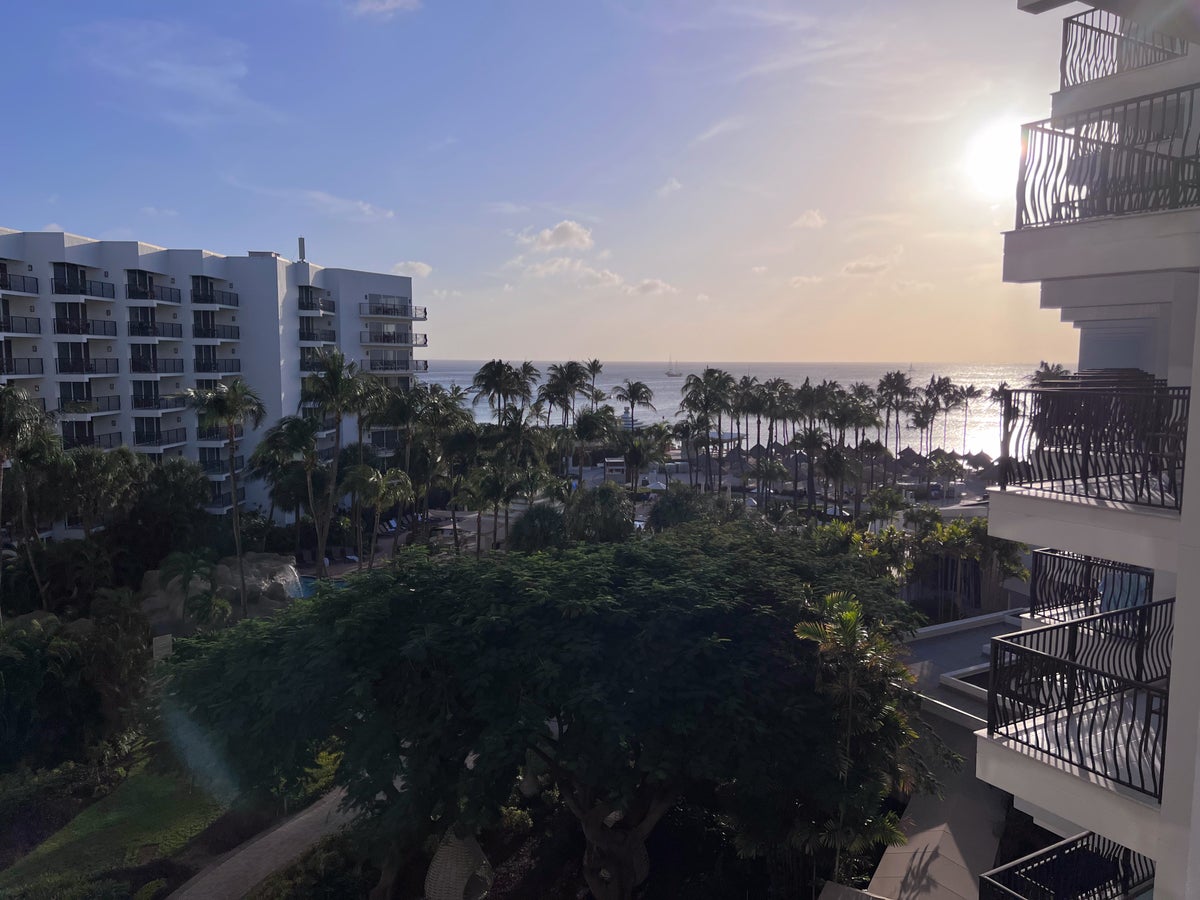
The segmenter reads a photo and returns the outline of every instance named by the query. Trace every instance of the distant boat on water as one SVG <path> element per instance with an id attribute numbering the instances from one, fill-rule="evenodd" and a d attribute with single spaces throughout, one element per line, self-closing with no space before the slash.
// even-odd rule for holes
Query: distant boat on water
<path id="1" fill-rule="evenodd" d="M 683 373 L 676 366 L 673 361 L 669 360 L 665 374 L 669 377 L 682 377 Z"/>

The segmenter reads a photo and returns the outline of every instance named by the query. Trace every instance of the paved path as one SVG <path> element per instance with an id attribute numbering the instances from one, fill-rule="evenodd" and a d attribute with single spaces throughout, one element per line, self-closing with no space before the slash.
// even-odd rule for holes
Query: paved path
<path id="1" fill-rule="evenodd" d="M 340 788 L 327 794 L 307 808 L 282 822 L 271 830 L 250 839 L 201 871 L 170 896 L 172 900 L 236 900 L 243 897 L 255 886 L 271 874 L 293 862 L 323 837 L 337 830 L 351 818 L 350 813 L 337 809 L 345 793 Z"/>

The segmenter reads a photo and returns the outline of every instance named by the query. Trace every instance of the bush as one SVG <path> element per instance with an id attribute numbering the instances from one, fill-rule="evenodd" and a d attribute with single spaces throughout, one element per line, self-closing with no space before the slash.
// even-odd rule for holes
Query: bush
<path id="1" fill-rule="evenodd" d="M 531 553 L 559 546 L 565 542 L 566 536 L 563 512 L 555 507 L 543 504 L 534 506 L 523 514 L 513 525 L 509 545 L 510 550 Z"/>

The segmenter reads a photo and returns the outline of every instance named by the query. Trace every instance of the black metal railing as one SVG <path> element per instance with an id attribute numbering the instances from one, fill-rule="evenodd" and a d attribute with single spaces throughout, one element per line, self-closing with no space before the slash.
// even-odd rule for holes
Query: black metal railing
<path id="1" fill-rule="evenodd" d="M 186 428 L 181 427 L 160 431 L 135 432 L 134 439 L 135 446 L 164 446 L 186 442 Z"/>
<path id="2" fill-rule="evenodd" d="M 1130 388 L 1111 386 L 1105 389 L 1075 387 L 1020 390 L 1003 389 L 1000 393 L 1002 413 L 1001 453 L 998 475 L 1001 491 L 1012 485 L 1034 485 L 1040 490 L 1177 510 L 1181 509 L 1191 388 Z"/>
<path id="3" fill-rule="evenodd" d="M 1188 42 L 1184 39 L 1160 33 L 1131 20 L 1099 9 L 1093 9 L 1064 19 L 1060 68 L 1060 86 L 1064 88 L 1183 57 L 1188 53 Z"/>
<path id="4" fill-rule="evenodd" d="M 323 361 L 321 357 L 305 355 L 301 357 L 299 367 L 301 372 L 313 372 L 320 371 L 323 367 Z"/>
<path id="5" fill-rule="evenodd" d="M 57 372 L 63 374 L 115 374 L 119 372 L 119 360 L 110 358 L 87 359 L 83 358 L 60 358 L 55 360 Z"/>
<path id="6" fill-rule="evenodd" d="M 360 342 L 366 344 L 389 344 L 424 347 L 428 345 L 427 335 L 416 333 L 380 331 L 362 331 L 360 335 Z"/>
<path id="7" fill-rule="evenodd" d="M 1063 621 L 1148 603 L 1153 599 L 1154 577 L 1153 570 L 1095 557 L 1049 549 L 1033 550 L 1030 580 L 1030 613 L 1039 618 Z"/>
<path id="8" fill-rule="evenodd" d="M 235 292 L 215 289 L 199 290 L 192 289 L 191 294 L 192 302 L 198 304 L 231 306 L 236 307 L 240 305 L 239 294 Z"/>
<path id="9" fill-rule="evenodd" d="M 168 374 L 179 374 L 184 372 L 184 363 L 182 359 L 166 358 L 132 357 L 130 363 L 131 371 L 135 373 Z"/>
<path id="10" fill-rule="evenodd" d="M 1092 218 L 1200 206 L 1200 115 L 1200 84 L 1023 125 L 1021 168 L 1018 181 L 1016 228 L 1023 228 L 1075 222 Z"/>
<path id="11" fill-rule="evenodd" d="M 227 458 L 211 458 L 201 460 L 200 464 L 205 473 L 209 475 L 226 475 L 229 471 L 229 462 Z M 235 471 L 239 471 L 244 468 L 245 460 L 244 456 L 239 455 L 234 458 L 234 467 Z"/>
<path id="12" fill-rule="evenodd" d="M 42 330 L 40 318 L 21 316 L 0 316 L 0 332 L 19 334 L 40 334 Z"/>
<path id="13" fill-rule="evenodd" d="M 154 337 L 179 339 L 183 337 L 182 326 L 177 323 L 141 321 L 133 320 L 128 323 L 128 335 L 136 337 Z"/>
<path id="14" fill-rule="evenodd" d="M 386 372 L 428 371 L 428 360 L 387 359 L 373 358 L 363 361 L 362 368 L 369 371 Z"/>
<path id="15" fill-rule="evenodd" d="M 137 299 L 154 300 L 178 304 L 182 302 L 182 293 L 180 289 L 163 285 L 141 286 L 126 284 L 126 299 Z"/>
<path id="16" fill-rule="evenodd" d="M 133 396 L 132 401 L 132 408 L 136 410 L 169 410 L 186 408 L 187 398 L 181 395 L 175 396 L 143 397 Z"/>
<path id="17" fill-rule="evenodd" d="M 96 435 L 64 434 L 62 442 L 65 449 L 90 446 L 105 449 L 111 449 L 122 445 L 122 434 L 118 432 Z"/>
<path id="18" fill-rule="evenodd" d="M 80 295 L 108 299 L 115 299 L 115 288 L 112 283 L 96 280 L 61 278 L 52 278 L 52 293 L 64 295 Z"/>
<path id="19" fill-rule="evenodd" d="M 299 340 L 313 342 L 336 342 L 336 331 L 329 329 L 319 329 L 301 328 L 299 332 Z"/>
<path id="20" fill-rule="evenodd" d="M 320 462 L 331 462 L 336 452 L 336 447 L 319 448 L 317 452 L 317 457 Z"/>
<path id="21" fill-rule="evenodd" d="M 0 290 L 30 293 L 38 293 L 39 289 L 38 284 L 38 278 L 31 276 L 4 273 L 0 273 Z"/>
<path id="22" fill-rule="evenodd" d="M 202 339 L 235 340 L 240 339 L 240 326 L 219 324 L 209 325 L 197 325 L 193 324 L 193 337 Z"/>
<path id="23" fill-rule="evenodd" d="M 232 496 L 231 492 L 222 492 L 220 493 L 214 493 L 207 505 L 208 508 L 217 508 L 228 507 L 232 505 Z M 244 502 L 246 496 L 245 487 L 239 487 L 237 494 L 238 503 Z"/>
<path id="24" fill-rule="evenodd" d="M 370 443 L 376 450 L 387 451 L 393 451 L 397 449 L 401 446 L 401 437 L 398 431 L 392 430 L 384 431 L 372 432 L 370 436 Z"/>
<path id="25" fill-rule="evenodd" d="M 425 320 L 427 316 L 425 307 L 417 307 L 405 304 L 400 304 L 380 302 L 365 302 L 360 304 L 360 315 L 364 316 L 385 317 L 393 317 L 417 320 Z"/>
<path id="26" fill-rule="evenodd" d="M 54 318 L 53 323 L 53 330 L 55 334 L 100 336 L 111 337 L 117 335 L 117 322 L 110 320 L 62 318 Z"/>
<path id="27" fill-rule="evenodd" d="M 236 358 L 223 358 L 219 359 L 194 359 L 194 372 L 221 373 L 235 373 L 241 371 L 241 360 Z"/>
<path id="28" fill-rule="evenodd" d="M 119 395 L 104 396 L 84 399 L 65 397 L 60 397 L 58 401 L 58 411 L 63 414 L 87 414 L 119 411 L 121 407 L 121 399 Z"/>
<path id="29" fill-rule="evenodd" d="M 991 679 L 988 696 L 988 734 L 1010 740 L 1161 800 L 1168 703 L 1167 680 L 1170 674 L 1174 599 L 1170 599 L 995 638 L 991 642 Z"/>
<path id="30" fill-rule="evenodd" d="M 229 435 L 228 427 L 224 425 L 219 425 L 215 426 L 206 426 L 197 428 L 197 441 L 216 441 L 227 442 Z M 241 439 L 244 435 L 244 427 L 241 425 L 235 425 L 234 430 L 234 439 Z"/>
<path id="31" fill-rule="evenodd" d="M 1123 900 L 1150 886 L 1155 877 L 1155 864 L 1152 860 L 1108 839 L 1089 832 L 1060 842 L 981 875 L 979 882 L 979 900 Z"/>
<path id="32" fill-rule="evenodd" d="M 328 298 L 308 296 L 302 295 L 299 300 L 299 310 L 309 312 L 334 313 L 336 310 L 336 304 L 334 300 Z"/>
<path id="33" fill-rule="evenodd" d="M 0 375 L 39 375 L 43 374 L 44 367 L 42 358 L 17 358 L 0 356 Z"/>

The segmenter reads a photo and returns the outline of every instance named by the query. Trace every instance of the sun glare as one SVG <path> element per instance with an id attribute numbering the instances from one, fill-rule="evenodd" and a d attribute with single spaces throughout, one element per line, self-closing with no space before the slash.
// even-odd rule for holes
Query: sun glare
<path id="1" fill-rule="evenodd" d="M 999 119 L 987 123 L 972 136 L 966 146 L 963 161 L 963 170 L 968 181 L 977 193 L 990 200 L 998 200 L 1012 195 L 1015 190 L 1020 156 L 1020 126 L 1015 120 Z"/>

